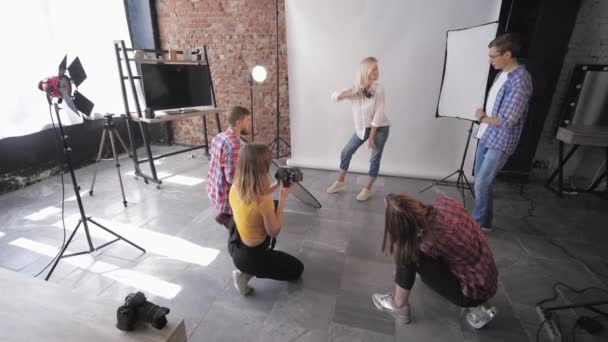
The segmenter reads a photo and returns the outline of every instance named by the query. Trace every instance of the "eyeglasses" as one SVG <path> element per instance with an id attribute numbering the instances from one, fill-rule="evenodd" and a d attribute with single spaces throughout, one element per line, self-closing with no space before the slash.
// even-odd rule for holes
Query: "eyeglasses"
<path id="1" fill-rule="evenodd" d="M 502 54 L 493 55 L 489 55 L 489 58 L 493 60 L 496 58 L 504 55 L 504 53 L 500 53 Z"/>

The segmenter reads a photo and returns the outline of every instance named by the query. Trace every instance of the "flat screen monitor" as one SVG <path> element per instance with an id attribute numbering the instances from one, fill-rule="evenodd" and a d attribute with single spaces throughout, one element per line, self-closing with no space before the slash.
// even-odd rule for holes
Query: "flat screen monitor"
<path id="1" fill-rule="evenodd" d="M 154 110 L 177 109 L 202 106 L 212 106 L 209 68 L 207 65 L 185 64 L 152 64 L 142 63 L 140 67 L 143 84 L 144 96 L 147 108 Z"/>

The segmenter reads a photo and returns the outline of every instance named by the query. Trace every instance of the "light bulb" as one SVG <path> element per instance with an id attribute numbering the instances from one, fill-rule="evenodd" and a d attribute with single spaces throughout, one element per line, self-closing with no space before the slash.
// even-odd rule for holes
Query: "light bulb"
<path id="1" fill-rule="evenodd" d="M 251 74 L 253 80 L 259 83 L 261 83 L 265 81 L 267 77 L 267 71 L 265 67 L 263 66 L 257 65 L 252 69 Z"/>

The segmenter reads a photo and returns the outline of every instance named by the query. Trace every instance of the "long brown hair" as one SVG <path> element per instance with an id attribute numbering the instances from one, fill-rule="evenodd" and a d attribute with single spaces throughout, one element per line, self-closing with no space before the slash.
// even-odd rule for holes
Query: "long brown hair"
<path id="1" fill-rule="evenodd" d="M 236 170 L 233 184 L 241 200 L 248 204 L 255 200 L 257 200 L 270 192 L 269 172 L 270 164 L 272 159 L 271 152 L 265 144 L 250 143 L 242 146 L 239 152 Z"/>
<path id="2" fill-rule="evenodd" d="M 394 256 L 396 265 L 408 265 L 416 262 L 419 250 L 419 243 L 426 230 L 428 219 L 433 210 L 432 206 L 424 204 L 413 198 L 405 194 L 388 194 L 386 198 L 385 224 L 384 237 L 382 245 L 382 251 Z"/>

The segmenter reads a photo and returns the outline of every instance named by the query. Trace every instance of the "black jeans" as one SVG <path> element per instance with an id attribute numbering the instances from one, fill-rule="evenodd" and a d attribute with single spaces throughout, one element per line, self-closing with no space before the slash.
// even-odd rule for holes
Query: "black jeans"
<path id="1" fill-rule="evenodd" d="M 298 259 L 293 256 L 283 252 L 274 250 L 274 244 L 270 236 L 261 244 L 254 247 L 250 247 L 244 244 L 241 239 L 233 219 L 229 227 L 230 233 L 228 241 L 228 250 L 237 269 L 242 272 L 247 273 L 259 278 L 265 278 L 283 281 L 293 281 L 298 280 L 303 272 L 304 266 Z"/>
<path id="2" fill-rule="evenodd" d="M 440 258 L 433 258 L 420 252 L 416 265 L 397 266 L 395 277 L 396 284 L 407 290 L 412 290 L 417 272 L 424 283 L 440 295 L 449 301 L 460 307 L 473 307 L 484 303 L 486 300 L 477 300 L 470 298 L 464 296 L 460 283 L 457 277 L 452 274 L 448 264 Z"/>

